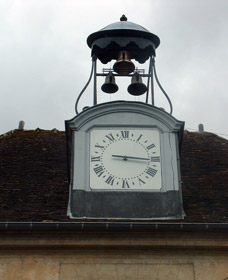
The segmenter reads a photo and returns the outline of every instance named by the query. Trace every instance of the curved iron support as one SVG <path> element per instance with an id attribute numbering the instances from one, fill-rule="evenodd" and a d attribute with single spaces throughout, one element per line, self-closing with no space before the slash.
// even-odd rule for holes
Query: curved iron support
<path id="1" fill-rule="evenodd" d="M 161 91 L 162 91 L 166 98 L 170 106 L 170 114 L 172 114 L 173 110 L 172 104 L 170 99 L 165 91 L 162 87 L 158 79 L 155 67 L 155 63 L 153 66 L 154 70 L 154 73 L 155 79 Z"/>
<path id="2" fill-rule="evenodd" d="M 96 63 L 96 57 L 92 57 L 92 65 L 91 72 L 89 78 L 87 82 L 81 91 L 77 98 L 75 105 L 75 111 L 77 115 L 78 113 L 78 104 L 81 97 L 84 92 L 88 86 L 92 78 L 94 70 Z"/>

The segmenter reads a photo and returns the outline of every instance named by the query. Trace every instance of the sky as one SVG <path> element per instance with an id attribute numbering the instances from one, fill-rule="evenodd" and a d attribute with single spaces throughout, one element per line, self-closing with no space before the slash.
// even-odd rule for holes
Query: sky
<path id="1" fill-rule="evenodd" d="M 25 129 L 65 129 L 65 121 L 75 117 L 75 100 L 89 78 L 91 66 L 91 51 L 86 42 L 87 37 L 91 34 L 114 22 L 118 22 L 122 14 L 126 15 L 128 20 L 142 26 L 159 37 L 162 42 L 157 49 L 155 62 L 158 78 L 173 104 L 173 116 L 179 120 L 185 121 L 185 129 L 196 132 L 200 123 L 204 125 L 205 131 L 216 133 L 222 137 L 228 138 L 227 114 L 228 104 L 228 0 L 222 0 L 118 0 L 112 1 L 90 0 L 0 0 L 0 135 L 17 128 L 20 120 L 25 121 Z M 128 100 L 145 101 L 145 96 L 132 99 L 127 93 L 126 86 L 122 81 L 117 81 L 120 88 L 117 94 L 109 95 L 102 92 L 99 87 L 104 83 L 103 77 L 98 80 L 98 103 L 117 100 Z M 155 86 L 155 106 L 164 108 L 169 113 L 169 105 L 159 88 Z M 84 93 L 79 104 L 79 112 L 85 106 L 92 106 L 92 86 L 90 85 Z M 113 64 L 102 65 L 98 63 L 98 70 L 111 67 Z M 147 69 L 148 65 L 139 64 L 138 67 Z"/>

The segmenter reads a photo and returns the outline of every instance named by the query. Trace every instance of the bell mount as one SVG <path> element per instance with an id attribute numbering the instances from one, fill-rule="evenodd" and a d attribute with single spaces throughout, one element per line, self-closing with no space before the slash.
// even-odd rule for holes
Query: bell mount
<path id="1" fill-rule="evenodd" d="M 170 106 L 170 114 L 172 114 L 172 103 L 158 80 L 155 68 L 155 58 L 156 54 L 155 51 L 160 43 L 160 38 L 140 25 L 128 21 L 124 14 L 117 23 L 116 22 L 105 27 L 99 31 L 95 32 L 88 36 L 87 41 L 88 46 L 91 48 L 92 66 L 90 76 L 88 81 L 80 93 L 76 101 L 75 108 L 76 114 L 78 114 L 78 104 L 81 97 L 91 81 L 92 77 L 94 77 L 93 86 L 93 105 L 97 105 L 97 77 L 101 76 L 106 77 L 106 82 L 108 75 L 114 79 L 116 76 L 133 77 L 131 78 L 138 76 L 147 78 L 147 85 L 144 85 L 139 78 L 140 83 L 136 85 L 132 84 L 127 88 L 131 88 L 135 87 L 132 92 L 136 96 L 146 93 L 145 103 L 155 106 L 154 95 L 154 78 L 167 100 Z M 97 73 L 97 58 L 101 63 L 105 64 L 113 60 L 118 60 L 114 65 L 113 69 L 103 69 L 102 73 Z M 148 74 L 144 69 L 135 68 L 131 58 L 142 64 L 149 60 Z M 105 88 L 107 93 L 114 93 L 113 86 L 113 81 L 110 85 L 110 92 L 108 92 L 108 84 L 105 84 L 101 87 Z M 122 67 L 130 67 L 126 71 L 116 70 Z M 149 103 L 149 88 L 151 92 L 151 100 Z M 126 53 L 127 58 L 123 58 L 122 53 Z M 137 92 L 138 85 L 142 93 Z M 118 85 L 114 86 L 118 91 Z M 118 64 L 118 68 L 114 66 Z M 141 90 L 145 88 L 147 90 Z"/>

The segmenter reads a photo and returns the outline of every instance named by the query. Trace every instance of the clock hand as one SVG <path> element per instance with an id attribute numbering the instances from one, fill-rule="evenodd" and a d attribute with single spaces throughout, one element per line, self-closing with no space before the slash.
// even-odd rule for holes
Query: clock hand
<path id="1" fill-rule="evenodd" d="M 121 158 L 124 160 L 130 159 L 145 160 L 147 161 L 151 159 L 148 158 L 136 157 L 132 156 L 128 156 L 124 155 L 126 156 L 118 155 L 112 155 L 112 157 Z"/>
<path id="2" fill-rule="evenodd" d="M 150 159 L 148 158 L 137 157 L 131 156 L 125 156 L 127 159 L 131 159 L 144 160 L 148 161 Z"/>
<path id="3" fill-rule="evenodd" d="M 117 155 L 112 155 L 112 157 L 118 158 L 122 158 L 123 160 L 127 160 L 127 156 Z"/>

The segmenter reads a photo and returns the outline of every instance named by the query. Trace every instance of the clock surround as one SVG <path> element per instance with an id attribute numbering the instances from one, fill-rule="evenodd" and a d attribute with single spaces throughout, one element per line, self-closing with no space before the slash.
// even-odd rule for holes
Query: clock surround
<path id="1" fill-rule="evenodd" d="M 121 101 L 116 101 L 105 103 L 94 106 L 82 112 L 72 119 L 66 122 L 68 157 L 68 174 L 70 182 L 70 191 L 69 210 L 68 215 L 73 218 L 80 218 L 84 217 L 89 218 L 146 219 L 175 218 L 182 218 L 184 214 L 182 204 L 181 184 L 179 160 L 179 149 L 181 142 L 183 133 L 184 123 L 177 120 L 163 110 L 153 106 L 139 102 Z M 101 165 L 95 166 L 91 160 L 91 156 L 96 157 L 92 150 L 95 145 L 93 131 L 103 131 L 102 134 L 110 143 L 111 155 L 122 156 L 122 158 L 114 157 L 111 160 L 115 162 L 119 160 L 122 165 L 124 163 L 133 164 L 129 157 L 144 158 L 147 150 L 145 148 L 145 154 L 121 154 L 111 149 L 113 142 L 105 136 L 112 137 L 109 131 L 114 131 L 115 135 L 122 131 L 128 131 L 134 134 L 133 131 L 147 131 L 159 135 L 159 154 L 153 160 L 160 160 L 154 164 L 158 166 L 152 170 L 147 167 L 144 172 L 148 171 L 151 175 L 148 174 L 150 179 L 155 178 L 160 172 L 161 180 L 160 185 L 144 188 L 132 187 L 133 179 L 129 180 L 128 185 L 131 181 L 131 187 L 122 187 L 117 188 L 107 183 L 102 183 L 98 187 L 99 181 L 94 179 L 96 175 L 93 169 Z M 112 182 L 112 175 L 106 174 L 105 181 Z M 119 176 L 119 184 L 122 186 L 125 177 Z M 143 178 L 136 174 L 141 180 L 145 182 L 145 176 Z M 128 158 L 125 163 L 124 157 L 128 155 Z M 152 140 L 148 146 L 154 144 Z M 153 177 L 154 171 L 153 170 L 158 170 Z M 125 140 L 118 140 L 123 143 Z M 131 142 L 136 139 L 133 137 Z"/>

